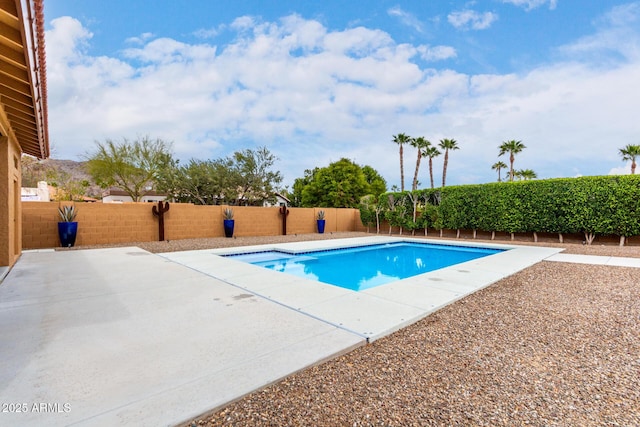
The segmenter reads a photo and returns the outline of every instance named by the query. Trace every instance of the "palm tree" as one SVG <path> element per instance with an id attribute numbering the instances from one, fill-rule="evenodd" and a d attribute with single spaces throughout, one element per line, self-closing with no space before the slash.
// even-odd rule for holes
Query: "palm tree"
<path id="1" fill-rule="evenodd" d="M 515 174 L 519 179 L 526 180 L 536 179 L 537 178 L 537 174 L 533 170 L 529 169 L 523 169 L 516 171 Z"/>
<path id="2" fill-rule="evenodd" d="M 401 191 L 404 191 L 404 176 L 403 153 L 403 144 L 410 143 L 411 137 L 403 133 L 398 134 L 393 136 L 393 142 L 399 145 L 400 166 L 401 184 Z"/>
<path id="3" fill-rule="evenodd" d="M 498 162 L 496 162 L 492 167 L 493 170 L 497 170 L 498 174 L 498 182 L 501 182 L 501 170 L 507 168 L 507 166 L 504 162 L 500 161 Z"/>
<path id="4" fill-rule="evenodd" d="M 424 151 L 424 156 L 429 158 L 429 169 L 431 188 L 433 189 L 434 187 L 433 168 L 433 159 L 441 154 L 437 147 L 430 145 Z"/>
<path id="5" fill-rule="evenodd" d="M 631 174 L 635 174 L 636 164 L 636 157 L 640 156 L 640 145 L 633 145 L 629 144 L 620 150 L 619 148 L 619 153 L 622 157 L 623 161 L 631 161 Z"/>
<path id="6" fill-rule="evenodd" d="M 412 138 L 410 142 L 413 147 L 417 148 L 417 155 L 416 166 L 413 180 L 412 189 L 414 192 L 417 188 L 418 184 L 418 174 L 421 161 L 421 158 L 424 157 L 424 150 L 431 145 L 431 142 L 427 140 L 423 137 L 418 137 L 416 138 Z"/>
<path id="7" fill-rule="evenodd" d="M 500 151 L 498 156 L 501 156 L 508 152 L 510 155 L 510 181 L 513 181 L 514 177 L 514 171 L 513 166 L 515 159 L 515 155 L 521 152 L 526 146 L 520 141 L 512 140 L 504 141 L 499 147 Z"/>
<path id="8" fill-rule="evenodd" d="M 443 177 L 442 178 L 442 187 L 444 187 L 446 183 L 446 173 L 448 165 L 448 160 L 449 150 L 455 150 L 459 149 L 456 140 L 452 139 L 441 139 L 439 145 L 444 151 Z"/>

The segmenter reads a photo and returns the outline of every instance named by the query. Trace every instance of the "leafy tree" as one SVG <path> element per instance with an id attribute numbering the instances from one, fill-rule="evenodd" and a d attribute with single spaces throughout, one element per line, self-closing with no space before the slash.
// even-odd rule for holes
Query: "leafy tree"
<path id="1" fill-rule="evenodd" d="M 431 145 L 427 147 L 424 151 L 424 155 L 429 158 L 429 171 L 431 188 L 433 189 L 434 187 L 433 168 L 433 158 L 434 158 L 440 155 L 441 153 L 437 148 L 437 147 Z"/>
<path id="2" fill-rule="evenodd" d="M 107 139 L 104 143 L 96 142 L 96 150 L 87 156 L 88 163 L 87 168 L 89 173 L 98 185 L 104 188 L 114 186 L 124 190 L 135 202 L 139 201 L 144 195 L 153 190 L 162 171 L 171 166 L 172 162 L 171 145 L 160 139 L 152 140 L 148 137 L 131 141 L 125 139 L 120 143 Z"/>
<path id="3" fill-rule="evenodd" d="M 411 138 L 410 142 L 413 147 L 417 148 L 417 155 L 416 166 L 413 180 L 412 189 L 414 192 L 418 186 L 418 174 L 421 161 L 422 157 L 425 157 L 425 151 L 431 144 L 431 142 L 427 140 L 423 137 L 418 137 L 416 138 Z"/>
<path id="4" fill-rule="evenodd" d="M 399 234 L 402 235 L 403 228 L 407 225 L 409 219 L 408 214 L 408 209 L 405 203 L 407 195 L 407 192 L 401 192 L 395 196 L 392 194 L 387 194 L 387 202 L 385 208 L 385 218 L 389 224 L 389 235 L 392 231 L 392 227 L 399 227 Z"/>
<path id="5" fill-rule="evenodd" d="M 521 151 L 527 147 L 520 141 L 513 140 L 505 141 L 499 146 L 499 157 L 509 152 L 510 156 L 510 181 L 514 181 L 514 169 L 513 167 L 515 159 L 515 155 L 521 152 Z"/>
<path id="6" fill-rule="evenodd" d="M 331 164 L 328 167 L 319 169 L 310 184 L 304 188 L 302 200 L 304 206 L 335 207 L 355 207 L 362 196 L 367 194 L 368 185 L 365 179 L 364 174 L 359 166 L 347 159 L 344 158 L 339 161 Z"/>
<path id="7" fill-rule="evenodd" d="M 393 142 L 399 145 L 400 170 L 401 186 L 401 191 L 404 191 L 404 175 L 403 152 L 403 145 L 410 143 L 411 137 L 403 133 L 398 134 L 393 136 Z"/>
<path id="8" fill-rule="evenodd" d="M 428 233 L 428 228 L 434 228 L 438 230 L 442 230 L 442 223 L 441 216 L 439 211 L 439 207 L 429 203 L 427 203 L 422 210 L 421 215 L 421 221 L 424 231 L 425 237 Z"/>
<path id="9" fill-rule="evenodd" d="M 498 161 L 492 165 L 492 169 L 495 170 L 497 170 L 498 174 L 498 182 L 501 182 L 501 170 L 507 168 L 507 166 L 504 162 L 500 161 Z"/>
<path id="10" fill-rule="evenodd" d="M 172 162 L 172 167 L 166 169 L 158 178 L 158 188 L 170 194 L 175 201 L 191 203 L 203 205 L 228 204 L 262 205 L 264 201 L 275 199 L 276 186 L 282 181 L 280 173 L 270 170 L 276 159 L 265 147 L 254 150 L 249 149 L 236 152 L 230 157 L 213 160 L 190 160 L 188 164 L 181 166 L 176 162 Z"/>
<path id="11" fill-rule="evenodd" d="M 200 205 L 213 205 L 223 203 L 231 203 L 235 200 L 237 181 L 234 173 L 231 159 L 205 160 L 197 160 L 191 159 L 188 164 L 181 166 L 176 162 L 161 174 L 158 183 L 158 189 L 169 194 L 171 199 L 177 202 L 189 203 Z"/>
<path id="12" fill-rule="evenodd" d="M 377 204 L 377 200 L 375 196 L 371 195 L 364 195 L 360 200 L 359 206 L 360 218 L 363 224 L 367 226 L 367 232 L 369 232 L 370 226 L 375 223 L 377 224 L 377 233 L 379 233 L 379 220 L 377 217 L 375 208 Z"/>
<path id="13" fill-rule="evenodd" d="M 302 199 L 302 195 L 304 188 L 310 184 L 313 179 L 315 175 L 319 170 L 316 166 L 313 170 L 307 169 L 304 172 L 304 177 L 298 178 L 294 181 L 293 187 L 293 191 L 291 199 L 291 205 L 294 207 L 303 207 Z"/>
<path id="14" fill-rule="evenodd" d="M 261 147 L 255 150 L 247 149 L 234 153 L 233 157 L 234 169 L 238 183 L 238 190 L 236 198 L 236 204 L 262 205 L 264 201 L 271 200 L 275 200 L 276 187 L 282 182 L 282 177 L 279 171 L 273 171 L 272 167 L 277 158 L 265 147 Z"/>
<path id="15" fill-rule="evenodd" d="M 298 179 L 294 184 L 294 193 L 302 186 L 301 206 L 310 207 L 357 207 L 362 196 L 369 194 L 373 194 L 372 187 L 378 188 L 375 192 L 379 191 L 380 180 L 373 180 L 377 184 L 373 186 L 367 182 L 367 177 L 363 168 L 348 159 L 344 158 L 324 168 L 317 168 L 312 171 L 306 171 L 305 179 Z M 379 176 L 376 171 L 375 175 Z"/>
<path id="16" fill-rule="evenodd" d="M 456 140 L 452 139 L 442 139 L 439 144 L 440 148 L 444 150 L 443 178 L 442 179 L 442 187 L 445 187 L 446 181 L 446 174 L 448 166 L 448 158 L 450 150 L 455 150 L 459 149 L 459 147 Z"/>
<path id="17" fill-rule="evenodd" d="M 387 191 L 386 181 L 373 167 L 366 165 L 362 167 L 366 182 L 369 186 L 368 194 L 378 197 L 381 194 Z"/>
<path id="18" fill-rule="evenodd" d="M 619 150 L 619 153 L 622 157 L 623 161 L 631 161 L 631 174 L 635 174 L 636 166 L 636 158 L 640 156 L 640 145 L 633 145 L 629 144 Z"/>
<path id="19" fill-rule="evenodd" d="M 418 215 L 419 211 L 425 201 L 424 198 L 424 193 L 416 191 L 408 192 L 407 191 L 406 196 L 407 200 L 411 203 L 412 212 L 411 219 L 406 221 L 406 227 L 412 231 L 412 235 L 415 235 L 415 230 L 419 228 L 423 228 L 423 219 Z"/>
<path id="20" fill-rule="evenodd" d="M 363 197 L 361 200 L 360 210 L 368 211 L 368 214 L 365 214 L 365 219 L 367 218 L 370 220 L 375 219 L 376 229 L 376 234 L 380 234 L 380 223 L 383 218 L 384 212 L 386 208 L 387 204 L 386 199 L 387 199 L 386 194 L 381 194 L 377 197 L 370 194 Z M 370 226 L 367 223 L 368 231 Z"/>

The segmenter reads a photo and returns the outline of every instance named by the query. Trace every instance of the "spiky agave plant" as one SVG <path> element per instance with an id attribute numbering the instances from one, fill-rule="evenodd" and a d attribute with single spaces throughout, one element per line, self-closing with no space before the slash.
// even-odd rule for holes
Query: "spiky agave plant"
<path id="1" fill-rule="evenodd" d="M 58 208 L 59 214 L 62 222 L 74 222 L 75 218 L 76 218 L 77 212 L 75 208 L 75 206 L 67 205 L 66 206 L 62 206 Z"/>

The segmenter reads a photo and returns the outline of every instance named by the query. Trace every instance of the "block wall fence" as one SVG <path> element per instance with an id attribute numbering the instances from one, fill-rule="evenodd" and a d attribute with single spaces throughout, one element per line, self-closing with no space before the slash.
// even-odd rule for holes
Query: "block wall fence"
<path id="1" fill-rule="evenodd" d="M 153 241 L 158 241 L 158 218 L 152 215 L 152 208 L 156 203 L 128 203 L 118 204 L 96 203 L 76 203 L 78 228 L 76 246 L 85 245 Z M 223 210 L 229 206 L 206 206 L 178 203 L 170 203 L 170 210 L 164 214 L 165 239 L 172 240 L 195 238 L 224 237 L 223 220 Z M 66 202 L 22 202 L 22 249 L 35 249 L 60 247 L 57 225 L 59 220 L 58 207 Z M 324 232 L 367 231 L 362 223 L 357 209 L 315 208 L 289 208 L 289 214 L 287 218 L 287 235 L 316 233 L 316 215 L 319 210 L 325 211 L 326 228 Z M 233 206 L 235 225 L 234 235 L 239 237 L 246 236 L 261 236 L 282 235 L 282 217 L 279 207 L 253 207 Z"/>

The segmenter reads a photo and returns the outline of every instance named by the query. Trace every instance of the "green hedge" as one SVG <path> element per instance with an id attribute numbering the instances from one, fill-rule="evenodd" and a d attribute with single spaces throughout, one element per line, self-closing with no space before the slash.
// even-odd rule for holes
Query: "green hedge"
<path id="1" fill-rule="evenodd" d="M 418 226 L 451 229 L 475 229 L 493 232 L 531 232 L 576 233 L 627 236 L 640 235 L 640 176 L 625 175 L 621 176 L 604 176 L 494 183 L 477 185 L 454 186 L 437 189 L 417 190 L 414 194 L 420 202 Z M 413 210 L 410 198 L 405 193 L 387 193 L 405 209 L 396 209 L 386 217 L 392 220 L 394 226 L 411 223 Z M 400 212 L 405 213 L 404 218 L 397 218 Z"/>

